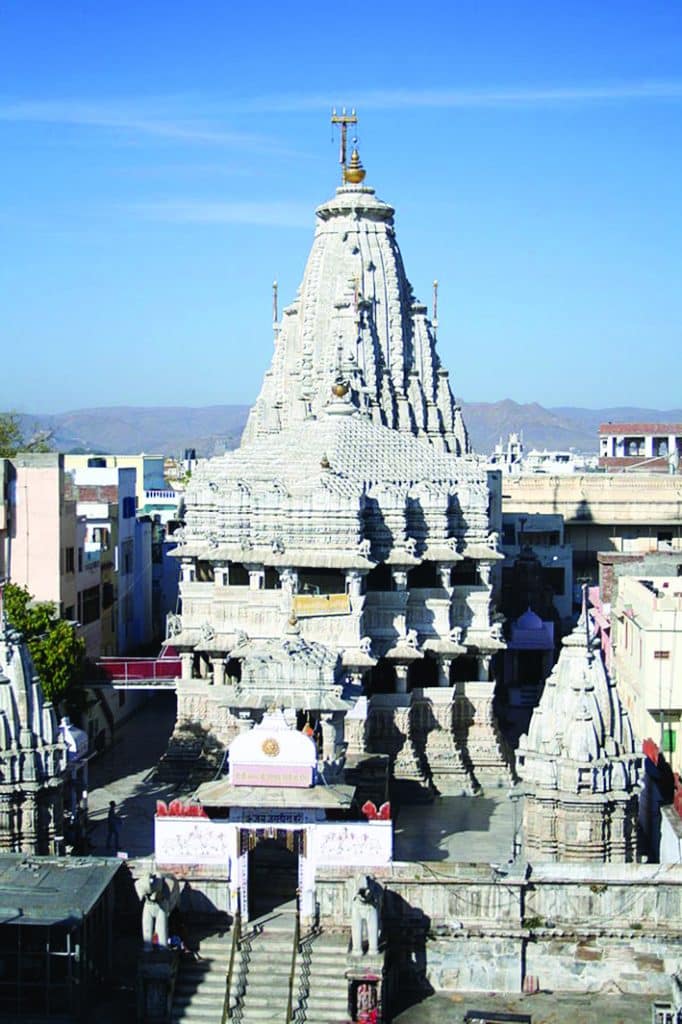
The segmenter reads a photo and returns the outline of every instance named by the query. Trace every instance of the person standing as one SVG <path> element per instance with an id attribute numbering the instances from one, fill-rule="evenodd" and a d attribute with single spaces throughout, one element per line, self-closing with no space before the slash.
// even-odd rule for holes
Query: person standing
<path id="1" fill-rule="evenodd" d="M 107 851 L 113 850 L 114 854 L 118 852 L 120 839 L 120 819 L 116 812 L 116 806 L 115 801 L 111 800 L 109 804 L 109 809 L 107 817 L 107 832 L 106 847 Z"/>

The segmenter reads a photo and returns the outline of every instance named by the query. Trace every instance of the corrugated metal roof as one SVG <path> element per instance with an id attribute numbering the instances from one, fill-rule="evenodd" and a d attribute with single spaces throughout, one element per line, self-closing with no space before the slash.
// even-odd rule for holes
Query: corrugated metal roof
<path id="1" fill-rule="evenodd" d="M 0 853 L 0 924 L 47 925 L 77 922 L 89 912 L 112 881 L 122 862 L 113 858 L 74 858 L 44 857 L 18 853 Z"/>

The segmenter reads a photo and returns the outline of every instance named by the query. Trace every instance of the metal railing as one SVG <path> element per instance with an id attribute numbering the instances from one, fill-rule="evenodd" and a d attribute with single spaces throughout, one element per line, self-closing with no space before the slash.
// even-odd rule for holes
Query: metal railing
<path id="1" fill-rule="evenodd" d="M 239 955 L 239 968 L 237 973 L 233 1000 L 228 1012 L 228 1018 L 237 1021 L 243 1021 L 243 1005 L 246 992 L 248 972 L 252 949 L 252 938 L 258 933 L 255 929 L 243 935 L 240 926 L 240 934 L 236 946 L 236 951 Z"/>
<path id="2" fill-rule="evenodd" d="M 118 688 L 174 687 L 182 671 L 181 661 L 180 657 L 154 658 L 135 658 L 104 657 L 97 660 L 96 664 L 101 676 L 99 680 L 88 681 L 88 685 L 100 683 Z"/>
<path id="3" fill-rule="evenodd" d="M 221 1020 L 221 1024 L 226 1024 L 231 1017 L 231 994 L 235 960 L 239 947 L 239 943 L 241 935 L 241 916 L 238 910 L 234 916 L 232 928 L 232 937 L 228 967 L 226 975 L 226 985 L 223 1009 Z"/>
<path id="4" fill-rule="evenodd" d="M 300 957 L 300 966 L 298 992 L 298 1004 L 292 1015 L 292 1024 L 304 1024 L 307 1019 L 307 1004 L 310 992 L 310 980 L 312 965 L 312 942 L 316 933 L 312 931 L 298 941 L 298 950 Z"/>
<path id="5" fill-rule="evenodd" d="M 292 1024 L 293 1019 L 292 1015 L 293 1007 L 293 994 L 296 965 L 299 948 L 300 928 L 300 918 L 297 910 L 295 917 L 295 925 L 289 981 L 289 987 L 287 1007 L 286 1024 Z"/>

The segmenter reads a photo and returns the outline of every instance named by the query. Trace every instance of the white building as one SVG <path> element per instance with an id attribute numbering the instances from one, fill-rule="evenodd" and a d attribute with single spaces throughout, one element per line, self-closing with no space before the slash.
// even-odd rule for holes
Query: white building
<path id="1" fill-rule="evenodd" d="M 613 669 L 623 701 L 629 712 L 635 733 L 640 741 L 652 738 L 661 749 L 675 771 L 682 771 L 682 735 L 679 728 L 682 708 L 682 577 L 652 577 L 647 579 L 623 576 L 618 581 L 618 588 L 612 608 Z"/>

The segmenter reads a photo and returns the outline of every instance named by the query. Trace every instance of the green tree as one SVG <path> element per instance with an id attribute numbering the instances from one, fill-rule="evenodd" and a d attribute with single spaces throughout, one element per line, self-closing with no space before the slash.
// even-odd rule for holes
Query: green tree
<path id="1" fill-rule="evenodd" d="M 0 458 L 7 458 L 12 457 L 20 451 L 35 452 L 46 452 L 50 450 L 49 442 L 50 434 L 43 431 L 35 430 L 33 437 L 25 438 L 18 415 L 12 412 L 0 413 Z"/>
<path id="2" fill-rule="evenodd" d="M 72 697 L 74 689 L 82 679 L 85 657 L 85 645 L 72 623 L 60 618 L 52 602 L 35 602 L 28 590 L 10 582 L 4 588 L 4 600 L 5 612 L 8 622 L 24 636 L 46 698 L 56 704 Z"/>

